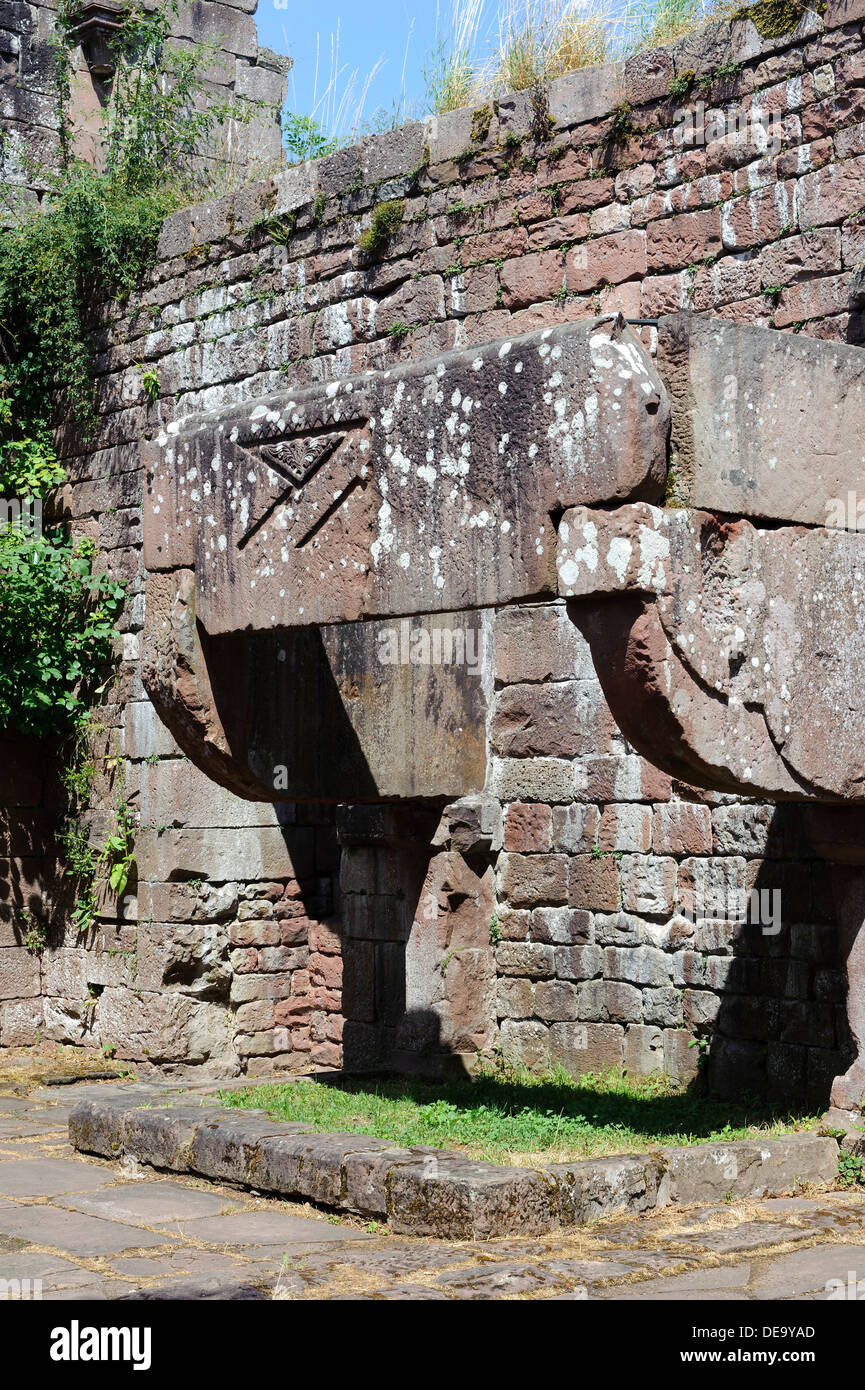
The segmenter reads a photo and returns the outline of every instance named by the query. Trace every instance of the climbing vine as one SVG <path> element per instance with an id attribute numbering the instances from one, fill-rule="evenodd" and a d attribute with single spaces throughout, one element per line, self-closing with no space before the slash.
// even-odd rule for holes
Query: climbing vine
<path id="1" fill-rule="evenodd" d="M 100 880 L 119 898 L 125 891 L 133 862 L 132 818 L 122 781 L 122 757 L 94 759 L 91 744 L 96 731 L 89 711 L 103 689 L 115 644 L 125 585 L 102 572 L 95 543 L 71 537 L 64 522 L 41 519 L 57 513 L 54 496 L 67 477 L 55 449 L 58 426 L 78 434 L 79 444 L 93 435 L 96 419 L 92 342 L 100 305 L 128 297 L 152 262 L 165 215 L 207 193 L 207 174 L 201 153 L 215 127 L 253 115 L 252 103 L 244 115 L 231 103 L 203 99 L 203 80 L 216 46 L 181 46 L 170 39 L 178 0 L 130 0 L 110 41 L 115 69 L 94 165 L 81 160 L 71 97 L 77 0 L 60 0 L 53 43 L 56 122 L 61 144 L 57 167 L 32 170 L 44 192 L 39 206 L 11 206 L 0 242 L 0 499 L 5 503 L 0 522 L 0 728 L 41 737 L 60 736 L 68 808 L 60 835 L 66 875 L 75 881 L 77 897 L 72 919 L 82 932 L 93 923 Z M 98 771 L 109 772 L 115 784 L 113 827 L 100 849 L 81 824 Z M 143 374 L 147 396 L 159 390 L 154 371 Z M 39 501 L 37 522 L 21 500 Z"/>
<path id="2" fill-rule="evenodd" d="M 206 192 L 206 176 L 199 153 L 216 126 L 252 115 L 251 105 L 242 112 L 230 102 L 200 101 L 205 71 L 214 58 L 214 46 L 181 47 L 171 42 L 170 31 L 178 0 L 163 0 L 151 9 L 133 1 L 110 40 L 115 66 L 96 167 L 75 156 L 77 132 L 71 104 L 72 56 L 75 50 L 76 0 L 65 0 L 58 13 L 54 49 L 56 124 L 61 136 L 59 167 L 40 172 L 47 189 L 39 207 L 17 217 L 17 225 L 0 239 L 0 343 L 2 347 L 2 394 L 11 406 L 15 429 L 48 450 L 50 424 L 71 413 L 85 429 L 94 426 L 90 338 L 94 325 L 93 306 L 112 298 L 123 300 L 135 288 L 154 256 L 164 216 Z M 7 419 L 0 448 L 3 457 L 17 442 Z"/>

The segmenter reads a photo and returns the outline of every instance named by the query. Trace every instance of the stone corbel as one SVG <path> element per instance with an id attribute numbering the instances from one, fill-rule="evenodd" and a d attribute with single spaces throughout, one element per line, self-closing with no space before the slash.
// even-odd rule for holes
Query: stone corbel
<path id="1" fill-rule="evenodd" d="M 76 22 L 68 32 L 79 44 L 88 67 L 92 75 L 102 79 L 113 76 L 117 64 L 111 45 L 111 39 L 121 26 L 125 5 L 108 0 L 85 0 L 77 9 Z"/>

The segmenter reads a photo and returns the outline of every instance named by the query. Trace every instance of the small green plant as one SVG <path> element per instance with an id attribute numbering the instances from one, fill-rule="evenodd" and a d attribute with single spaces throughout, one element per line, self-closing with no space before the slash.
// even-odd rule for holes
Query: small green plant
<path id="1" fill-rule="evenodd" d="M 297 215 L 294 211 L 275 217 L 266 218 L 256 224 L 265 234 L 270 241 L 276 244 L 285 246 L 290 242 L 296 231 Z"/>
<path id="2" fill-rule="evenodd" d="M 437 35 L 437 43 L 422 69 L 428 108 L 439 115 L 467 106 L 471 103 L 477 82 L 476 64 L 473 54 L 482 0 L 470 0 L 466 5 L 453 7 L 453 30 L 450 36 Z"/>
<path id="3" fill-rule="evenodd" d="M 0 727 L 38 736 L 63 733 L 83 714 L 96 691 L 99 675 L 111 659 L 116 621 L 124 600 L 125 584 L 95 570 L 96 547 L 88 537 L 74 543 L 59 526 L 36 536 L 11 528 L 0 535 L 0 650 L 4 651 L 0 672 Z"/>
<path id="4" fill-rule="evenodd" d="M 390 326 L 387 331 L 388 335 L 394 342 L 398 344 L 409 335 L 410 330 L 407 324 L 400 320 L 396 320 Z"/>
<path id="5" fill-rule="evenodd" d="M 629 16 L 626 51 L 633 52 L 643 51 L 669 44 L 681 36 L 699 27 L 710 17 L 700 0 L 635 0 Z"/>
<path id="6" fill-rule="evenodd" d="M 65 481 L 65 472 L 56 458 L 51 441 L 43 422 L 33 422 L 37 437 L 15 437 L 17 428 L 6 380 L 0 371 L 0 496 L 44 498 Z"/>
<path id="7" fill-rule="evenodd" d="M 687 507 L 688 501 L 686 488 L 673 463 L 671 463 L 666 477 L 664 504 L 667 508 L 676 509 Z"/>
<path id="8" fill-rule="evenodd" d="M 440 974 L 445 978 L 449 965 L 453 959 L 460 954 L 460 948 L 453 948 L 446 952 L 441 961 L 439 967 Z"/>
<path id="9" fill-rule="evenodd" d="M 373 211 L 370 227 L 360 237 L 358 243 L 361 249 L 372 255 L 381 254 L 395 235 L 403 223 L 404 207 L 401 200 L 393 199 L 377 205 Z"/>
<path id="10" fill-rule="evenodd" d="M 680 74 L 672 79 L 668 88 L 668 95 L 672 98 L 680 98 L 688 94 L 696 80 L 696 74 L 694 70 L 689 69 L 684 71 Z"/>
<path id="11" fill-rule="evenodd" d="M 735 11 L 732 17 L 738 19 L 751 19 L 761 37 L 766 38 L 780 37 L 793 31 L 800 22 L 805 12 L 806 6 L 803 0 L 759 0 L 759 2 Z"/>
<path id="12" fill-rule="evenodd" d="M 497 946 L 502 941 L 502 935 L 497 916 L 494 913 L 490 921 L 489 932 L 490 945 Z"/>
<path id="13" fill-rule="evenodd" d="M 105 867 L 109 887 L 116 897 L 121 898 L 126 890 L 131 868 L 134 862 L 134 834 L 130 807 L 122 796 L 118 796 L 115 804 L 116 828 L 106 839 L 100 855 L 100 863 Z"/>
<path id="14" fill-rule="evenodd" d="M 41 954 L 47 946 L 47 927 L 45 921 L 38 917 L 32 912 L 28 911 L 21 915 L 21 924 L 25 929 L 21 938 L 23 947 L 29 954 Z"/>
<path id="15" fill-rule="evenodd" d="M 720 64 L 710 73 L 698 79 L 696 86 L 703 93 L 710 91 L 715 82 L 725 82 L 734 80 L 741 73 L 743 66 L 742 62 Z"/>
<path id="16" fill-rule="evenodd" d="M 317 159 L 335 153 L 339 143 L 335 137 L 329 137 L 318 120 L 311 116 L 288 112 L 283 114 L 282 121 L 283 144 L 290 165 Z"/>
<path id="17" fill-rule="evenodd" d="M 142 368 L 142 387 L 145 394 L 150 401 L 155 401 L 159 398 L 160 392 L 160 387 L 158 375 L 156 368 L 152 367 Z"/>
<path id="18" fill-rule="evenodd" d="M 628 101 L 620 101 L 613 110 L 610 127 L 609 138 L 611 144 L 625 144 L 633 134 L 632 109 Z"/>
<path id="19" fill-rule="evenodd" d="M 471 139 L 473 144 L 481 146 L 488 137 L 494 113 L 491 103 L 485 103 L 473 111 L 471 126 Z"/>
<path id="20" fill-rule="evenodd" d="M 861 1185 L 865 1185 L 865 1162 L 861 1156 L 842 1151 L 839 1156 L 838 1171 L 838 1186 L 850 1188 Z"/>

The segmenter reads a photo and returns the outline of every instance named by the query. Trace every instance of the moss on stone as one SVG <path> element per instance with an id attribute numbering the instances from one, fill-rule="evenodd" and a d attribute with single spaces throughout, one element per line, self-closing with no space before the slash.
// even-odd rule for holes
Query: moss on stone
<path id="1" fill-rule="evenodd" d="M 696 80 L 696 74 L 693 69 L 689 69 L 674 77 L 671 81 L 668 90 L 669 97 L 681 97 L 687 95 L 694 84 Z"/>
<path id="2" fill-rule="evenodd" d="M 733 19 L 751 19 L 761 37 L 766 38 L 780 37 L 793 31 L 801 21 L 807 7 L 801 0 L 758 0 L 758 3 L 743 8 L 735 12 Z"/>
<path id="3" fill-rule="evenodd" d="M 489 133 L 493 117 L 492 105 L 488 103 L 474 109 L 471 125 L 471 140 L 474 145 L 482 145 Z"/>
<path id="4" fill-rule="evenodd" d="M 373 211 L 370 228 L 360 236 L 358 244 L 361 249 L 371 254 L 376 254 L 384 250 L 403 222 L 404 208 L 402 201 L 394 199 L 378 204 Z"/>

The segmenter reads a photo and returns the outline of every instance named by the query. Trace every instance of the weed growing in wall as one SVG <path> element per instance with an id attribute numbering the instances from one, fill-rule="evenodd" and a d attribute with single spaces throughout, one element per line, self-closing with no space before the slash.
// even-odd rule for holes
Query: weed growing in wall
<path id="1" fill-rule="evenodd" d="M 38 171 L 47 190 L 38 208 L 25 210 L 0 240 L 0 497 L 49 499 L 66 478 L 53 446 L 60 423 L 86 437 L 96 424 L 90 342 L 97 306 L 129 295 L 153 260 L 164 216 L 207 192 L 201 152 L 215 128 L 241 116 L 232 104 L 203 100 L 203 77 L 216 49 L 203 45 L 182 47 L 169 37 L 178 0 L 161 0 L 153 7 L 132 0 L 111 39 L 115 68 L 96 168 L 78 159 L 70 96 L 76 3 L 66 0 L 58 10 L 53 65 L 61 158 L 56 169 Z M 124 585 L 101 571 L 93 541 L 73 539 L 60 521 L 44 527 L 7 524 L 0 531 L 0 728 L 40 737 L 64 736 L 67 815 L 60 837 L 68 876 L 75 880 L 78 895 L 72 918 L 81 931 L 93 923 L 99 878 L 119 897 L 124 894 L 132 865 L 132 824 L 118 757 L 114 825 L 103 846 L 93 846 L 81 822 L 97 767 L 90 753 L 88 714 L 115 648 L 117 620 L 124 601 Z M 150 400 L 160 393 L 155 368 L 142 370 L 142 389 Z"/>
<path id="2" fill-rule="evenodd" d="M 76 543 L 59 527 L 39 536 L 12 526 L 0 533 L 0 647 L 4 655 L 0 668 L 0 726 L 39 736 L 63 733 L 83 714 L 92 699 L 100 672 L 111 658 L 116 621 L 123 603 L 125 586 L 94 570 L 95 544 L 86 538 Z"/>
<path id="3" fill-rule="evenodd" d="M 390 200 L 377 205 L 372 214 L 371 226 L 360 236 L 358 243 L 361 249 L 372 255 L 378 254 L 384 251 L 401 226 L 404 214 L 403 203 L 399 200 Z"/>
<path id="4" fill-rule="evenodd" d="M 124 297 L 135 287 L 153 257 L 164 215 L 202 191 L 198 152 L 209 133 L 235 113 L 225 104 L 201 105 L 202 75 L 213 51 L 175 47 L 169 37 L 177 0 L 163 0 L 152 11 L 131 3 L 112 39 L 116 70 L 102 131 L 100 168 L 91 167 L 75 157 L 75 131 L 69 105 L 75 7 L 70 2 L 59 9 L 55 53 L 56 106 L 62 148 L 58 170 L 44 174 L 48 189 L 39 208 L 29 211 L 0 241 L 0 497 L 48 497 L 65 479 L 53 447 L 53 428 L 71 419 L 85 433 L 95 424 L 89 338 L 94 323 L 93 307 L 109 296 Z M 123 587 L 96 573 L 94 544 L 72 541 L 59 523 L 41 533 L 10 525 L 0 535 L 0 638 L 5 656 L 0 677 L 0 726 L 42 736 L 67 731 L 83 714 L 100 668 L 110 657 L 116 618 L 123 599 Z M 150 399 L 159 391 L 153 368 L 144 371 L 143 388 Z"/>
<path id="5" fill-rule="evenodd" d="M 102 129 L 99 169 L 75 156 L 76 133 L 71 113 L 70 84 L 75 8 L 71 1 L 59 12 L 55 51 L 56 116 L 61 138 L 61 161 L 57 171 L 43 171 L 48 188 L 39 208 L 26 214 L 0 241 L 0 336 L 4 352 L 2 387 L 16 427 L 44 443 L 49 425 L 68 412 L 85 428 L 94 424 L 89 335 L 93 325 L 93 306 L 110 297 L 123 299 L 135 288 L 154 255 L 164 216 L 200 195 L 204 187 L 198 152 L 214 128 L 239 115 L 229 103 L 200 104 L 203 75 L 214 54 L 206 44 L 183 50 L 168 39 L 177 0 L 164 0 L 151 11 L 135 3 L 128 8 L 111 42 L 117 67 Z M 9 421 L 2 434 L 9 445 Z"/>

